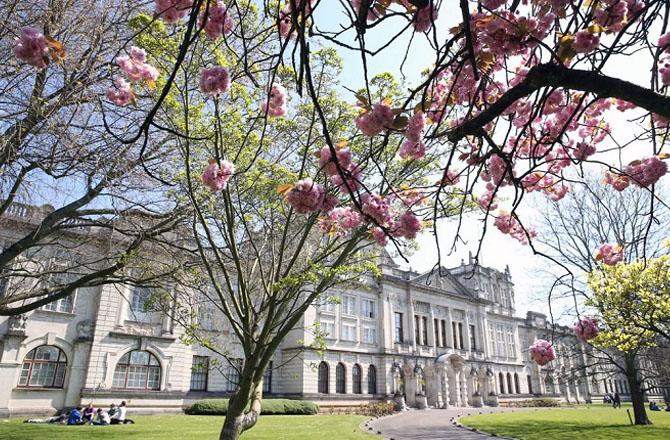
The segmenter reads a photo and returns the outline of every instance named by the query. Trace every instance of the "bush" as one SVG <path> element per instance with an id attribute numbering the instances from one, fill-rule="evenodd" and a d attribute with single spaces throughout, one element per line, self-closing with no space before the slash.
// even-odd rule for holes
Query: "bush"
<path id="1" fill-rule="evenodd" d="M 361 405 L 356 412 L 363 415 L 374 417 L 379 417 L 389 415 L 394 413 L 394 406 L 395 406 L 393 402 L 383 402 L 381 403 L 372 403 L 365 405 Z"/>
<path id="2" fill-rule="evenodd" d="M 267 399 L 262 401 L 261 410 L 261 415 L 310 415 L 317 414 L 319 410 L 318 405 L 313 402 L 309 401 L 282 399 Z M 193 415 L 226 415 L 228 408 L 228 399 L 205 399 L 196 402 L 185 410 L 186 414 Z"/>
<path id="3" fill-rule="evenodd" d="M 557 399 L 543 398 L 539 398 L 535 399 L 530 399 L 517 402 L 514 403 L 514 406 L 523 407 L 559 407 L 560 403 Z"/>

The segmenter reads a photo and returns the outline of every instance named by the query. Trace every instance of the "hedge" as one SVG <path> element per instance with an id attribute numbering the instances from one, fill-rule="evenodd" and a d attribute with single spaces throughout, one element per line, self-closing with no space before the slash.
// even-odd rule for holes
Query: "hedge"
<path id="1" fill-rule="evenodd" d="M 317 404 L 310 401 L 282 399 L 263 399 L 261 406 L 261 415 L 312 415 L 318 413 L 319 409 Z M 226 415 L 228 407 L 228 399 L 205 399 L 196 402 L 185 410 L 186 413 L 192 415 Z"/>
<path id="2" fill-rule="evenodd" d="M 544 398 L 534 398 L 536 399 L 531 399 L 515 402 L 513 406 L 522 407 L 559 407 L 560 403 L 558 399 Z"/>

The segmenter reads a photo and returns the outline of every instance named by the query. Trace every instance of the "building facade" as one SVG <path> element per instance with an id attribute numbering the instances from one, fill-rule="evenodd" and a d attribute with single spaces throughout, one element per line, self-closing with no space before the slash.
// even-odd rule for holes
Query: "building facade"
<path id="1" fill-rule="evenodd" d="M 317 400 L 325 405 L 348 404 L 403 397 L 408 406 L 425 407 L 497 405 L 507 400 L 546 396 L 584 403 L 613 391 L 626 396 L 628 388 L 624 377 L 613 374 L 593 374 L 584 366 L 583 351 L 566 328 L 552 336 L 559 355 L 550 365 L 540 368 L 528 358 L 527 348 L 537 337 L 548 337 L 551 328 L 544 314 L 529 312 L 525 318 L 515 317 L 514 286 L 508 269 L 502 272 L 474 264 L 472 259 L 457 267 L 421 274 L 400 269 L 387 255 L 380 260 L 381 277 L 367 279 L 356 289 L 335 291 L 308 310 L 301 323 L 282 342 L 264 379 L 265 395 Z M 56 409 L 87 404 L 104 405 L 124 399 L 138 411 L 176 411 L 198 399 L 229 395 L 235 388 L 238 375 L 235 366 L 213 355 L 205 348 L 185 344 L 180 338 L 184 331 L 166 314 L 145 311 L 151 293 L 148 289 L 111 284 L 76 291 L 73 295 L 21 316 L 0 317 L 0 415 L 52 412 Z M 221 341 L 233 341 L 224 324 L 212 325 L 209 310 L 197 311 L 203 327 Z M 326 354 L 311 349 L 315 325 L 326 334 Z M 243 358 L 233 342 L 229 343 L 231 358 Z M 0 294 L 15 287 L 11 281 L 0 283 Z"/>

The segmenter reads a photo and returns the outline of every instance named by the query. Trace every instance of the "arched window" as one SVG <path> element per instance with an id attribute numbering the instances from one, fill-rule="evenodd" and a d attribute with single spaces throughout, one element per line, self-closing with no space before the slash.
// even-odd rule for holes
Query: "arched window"
<path id="1" fill-rule="evenodd" d="M 361 376 L 362 376 L 361 371 L 361 367 L 357 364 L 355 364 L 352 369 L 352 379 L 353 393 L 356 394 L 360 394 L 362 393 Z"/>
<path id="2" fill-rule="evenodd" d="M 318 373 L 318 392 L 324 394 L 329 393 L 329 368 L 328 364 L 324 361 L 319 364 Z"/>
<path id="3" fill-rule="evenodd" d="M 26 355 L 24 359 L 20 376 L 18 386 L 23 387 L 63 388 L 65 373 L 67 364 L 67 360 L 63 351 L 56 346 L 42 345 L 32 350 Z"/>
<path id="4" fill-rule="evenodd" d="M 531 375 L 527 375 L 527 379 L 528 393 L 530 394 L 534 394 L 533 391 L 532 383 L 532 379 Z"/>
<path id="5" fill-rule="evenodd" d="M 502 372 L 500 372 L 499 375 L 499 384 L 500 394 L 505 394 L 505 378 Z"/>
<path id="6" fill-rule="evenodd" d="M 368 369 L 368 394 L 376 394 L 377 392 L 377 384 L 376 369 L 374 365 L 370 365 Z"/>
<path id="7" fill-rule="evenodd" d="M 515 390 L 516 394 L 521 394 L 520 388 L 519 377 L 517 373 L 515 373 L 514 376 Z"/>
<path id="8" fill-rule="evenodd" d="M 336 371 L 336 393 L 342 394 L 346 393 L 346 389 L 345 368 L 344 364 L 340 362 L 337 364 Z"/>
<path id="9" fill-rule="evenodd" d="M 512 383 L 512 375 L 509 373 L 507 373 L 507 390 L 509 394 L 513 394 L 514 393 L 514 389 Z"/>
<path id="10" fill-rule="evenodd" d="M 159 390 L 161 371 L 160 365 L 156 357 L 147 351 L 135 350 L 124 354 L 117 364 L 114 372 L 113 383 L 113 388 Z"/>

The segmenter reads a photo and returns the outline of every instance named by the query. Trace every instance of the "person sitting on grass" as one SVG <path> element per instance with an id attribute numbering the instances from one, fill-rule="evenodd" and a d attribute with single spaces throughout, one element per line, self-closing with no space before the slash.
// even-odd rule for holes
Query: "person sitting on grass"
<path id="1" fill-rule="evenodd" d="M 122 401 L 119 407 L 117 412 L 111 417 L 111 424 L 134 424 L 134 421 L 127 418 L 127 411 L 126 402 Z"/>
<path id="2" fill-rule="evenodd" d="M 91 424 L 96 425 L 110 425 L 111 422 L 109 414 L 101 408 L 98 408 L 95 420 L 92 421 Z"/>
<path id="3" fill-rule="evenodd" d="M 67 421 L 69 416 L 69 412 L 64 412 L 59 415 L 51 417 L 44 419 L 28 419 L 24 421 L 24 423 L 43 424 L 63 424 Z"/>
<path id="4" fill-rule="evenodd" d="M 83 410 L 82 416 L 82 420 L 87 423 L 89 423 L 92 421 L 96 411 L 93 407 L 92 403 L 89 403 L 87 407 Z"/>
<path id="5" fill-rule="evenodd" d="M 79 408 L 75 408 L 71 410 L 67 420 L 67 425 L 81 425 L 85 423 L 82 419 L 81 414 L 81 409 Z"/>
<path id="6" fill-rule="evenodd" d="M 118 409 L 115 403 L 111 403 L 110 408 L 108 412 L 108 415 L 113 418 L 118 411 Z"/>
<path id="7" fill-rule="evenodd" d="M 652 401 L 651 403 L 650 401 L 650 410 L 653 411 L 661 411 L 661 410 L 658 406 L 656 402 Z"/>

